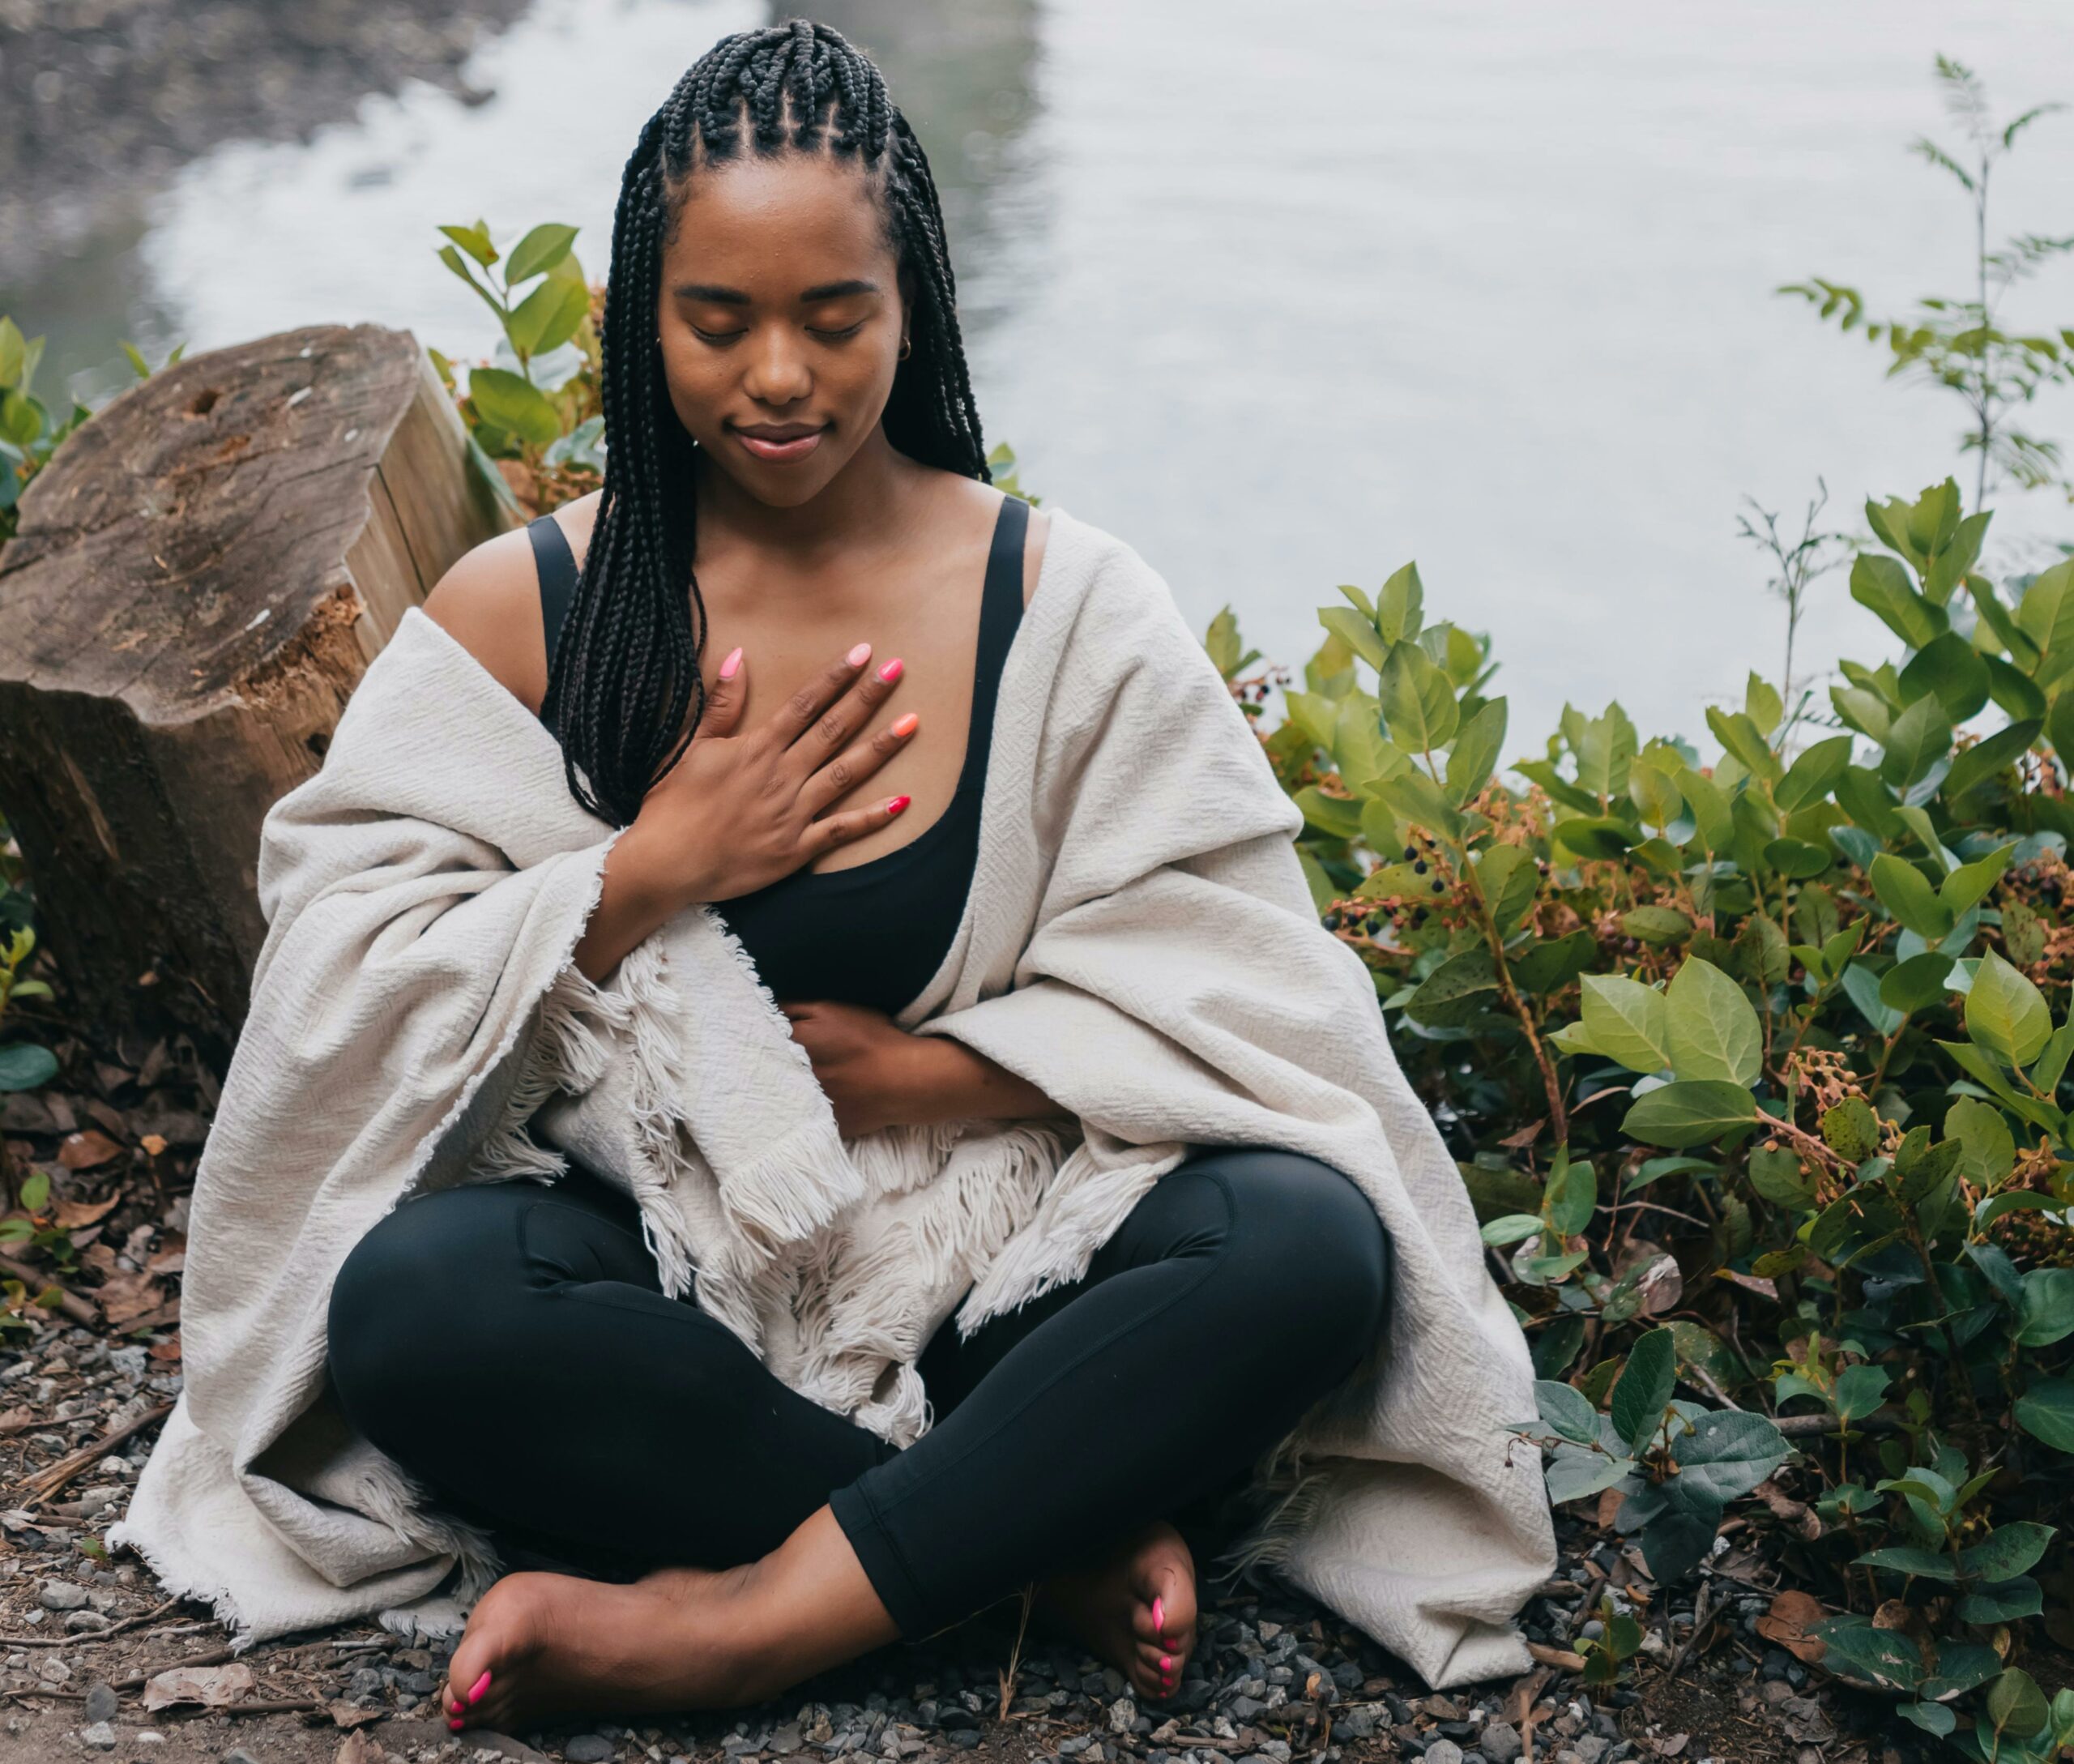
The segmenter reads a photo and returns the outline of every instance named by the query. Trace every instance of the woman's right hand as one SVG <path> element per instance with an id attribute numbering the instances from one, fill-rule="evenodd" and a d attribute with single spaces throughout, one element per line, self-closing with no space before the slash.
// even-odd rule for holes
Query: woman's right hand
<path id="1" fill-rule="evenodd" d="M 638 838 L 656 890 L 673 906 L 732 899 L 775 882 L 832 849 L 883 826 L 907 806 L 907 796 L 891 797 L 864 807 L 829 812 L 911 739 L 919 720 L 911 712 L 864 741 L 852 739 L 896 687 L 903 670 L 898 659 L 870 668 L 870 645 L 862 643 L 813 677 L 767 719 L 742 730 L 749 668 L 738 649 L 723 660 L 697 730 L 676 762 L 651 788 L 623 841 Z"/>

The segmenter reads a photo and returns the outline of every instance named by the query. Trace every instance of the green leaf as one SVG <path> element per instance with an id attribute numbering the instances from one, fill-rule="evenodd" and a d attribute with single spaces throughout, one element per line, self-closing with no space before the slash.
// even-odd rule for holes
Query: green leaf
<path id="1" fill-rule="evenodd" d="M 1585 1033 L 1596 1050 L 1636 1071 L 1653 1074 L 1672 1066 L 1668 1005 L 1665 995 L 1635 980 L 1615 976 L 1586 976 L 1582 981 L 1581 1019 Z"/>
<path id="2" fill-rule="evenodd" d="M 1824 1112 L 1820 1120 L 1822 1138 L 1839 1157 L 1853 1164 L 1863 1161 L 1878 1150 L 1880 1137 L 1878 1121 L 1872 1108 L 1862 1097 L 1847 1096 Z"/>
<path id="3" fill-rule="evenodd" d="M 1904 791 L 1927 776 L 1950 750 L 1954 728 L 1934 697 L 1924 697 L 1907 706 L 1893 721 L 1882 745 L 1885 751 L 1879 772 L 1884 781 L 1897 791 Z"/>
<path id="4" fill-rule="evenodd" d="M 40 1087 L 58 1075 L 60 1064 L 50 1050 L 31 1043 L 18 1042 L 0 1046 L 0 1091 L 29 1091 Z"/>
<path id="5" fill-rule="evenodd" d="M 1570 1384 L 1551 1380 L 1537 1380 L 1534 1385 L 1540 1420 L 1560 1437 L 1587 1447 L 1598 1443 L 1599 1437 L 1599 1415 L 1590 1402 Z"/>
<path id="6" fill-rule="evenodd" d="M 1991 949 L 1982 957 L 1965 1002 L 1965 1020 L 1969 1039 L 2014 1066 L 2025 1066 L 2039 1054 L 2053 1030 L 2050 1013 L 2037 986 Z"/>
<path id="7" fill-rule="evenodd" d="M 1457 734 L 1445 771 L 1448 793 L 1457 806 L 1463 805 L 1477 796 L 1488 781 L 1503 744 L 1507 725 L 1507 700 L 1501 697 L 1487 701 Z"/>
<path id="8" fill-rule="evenodd" d="M 1417 637 L 1423 620 L 1423 589 L 1415 562 L 1409 562 L 1391 575 L 1383 586 L 1376 607 L 1375 626 L 1387 643 L 1394 643 Z"/>
<path id="9" fill-rule="evenodd" d="M 1705 849 L 1711 854 L 1723 852 L 1733 843 L 1735 833 L 1733 815 L 1726 797 L 1713 780 L 1688 766 L 1679 771 L 1674 781 L 1694 815 L 1698 835 Z"/>
<path id="10" fill-rule="evenodd" d="M 1863 1617 L 1846 1616 L 1825 1620 L 1810 1627 L 1808 1633 L 1825 1642 L 1824 1664 L 1829 1670 L 1852 1681 L 1889 1692 L 1914 1692 L 1925 1676 L 1920 1647 L 1905 1631 L 1876 1628 Z"/>
<path id="11" fill-rule="evenodd" d="M 1749 1155 L 1749 1174 L 1752 1188 L 1763 1198 L 1773 1204 L 1796 1210 L 1812 1206 L 1816 1193 L 1815 1180 L 1803 1171 L 1799 1155 L 1786 1148 L 1759 1148 Z"/>
<path id="12" fill-rule="evenodd" d="M 1694 931 L 1692 919 L 1677 908 L 1658 905 L 1645 905 L 1631 909 L 1621 916 L 1621 926 L 1627 934 L 1656 946 L 1674 946 L 1687 941 Z"/>
<path id="13" fill-rule="evenodd" d="M 561 224 L 544 223 L 531 229 L 511 253 L 505 270 L 506 286 L 512 286 L 554 267 L 567 255 L 578 229 Z"/>
<path id="14" fill-rule="evenodd" d="M 1588 928 L 1573 932 L 1560 938 L 1543 940 L 1530 946 L 1523 954 L 1512 959 L 1509 963 L 1516 987 L 1529 993 L 1540 995 L 1552 993 L 1569 984 L 1599 957 L 1596 936 Z"/>
<path id="15" fill-rule="evenodd" d="M 2016 1342 L 2027 1347 L 2052 1346 L 2074 1332 L 2074 1268 L 2059 1266 L 2029 1269 L 2023 1275 L 2018 1326 L 2012 1333 Z"/>
<path id="16" fill-rule="evenodd" d="M 583 282 L 549 278 L 517 306 L 505 327 L 514 350 L 525 360 L 558 348 L 573 336 L 589 310 L 590 296 Z"/>
<path id="17" fill-rule="evenodd" d="M 2041 655 L 2032 676 L 2040 686 L 2048 688 L 2074 664 L 2074 559 L 2040 572 L 2026 590 L 2015 615 L 2017 625 L 2038 647 Z"/>
<path id="18" fill-rule="evenodd" d="M 1545 1188 L 1543 1215 L 1550 1229 L 1564 1239 L 1578 1237 L 1587 1228 L 1597 1201 L 1596 1170 L 1588 1158 L 1571 1161 L 1564 1148 L 1559 1151 Z"/>
<path id="19" fill-rule="evenodd" d="M 1943 611 L 1918 594 L 1910 585 L 1906 570 L 1895 560 L 1871 553 L 1861 553 L 1854 562 L 1850 580 L 1850 596 L 1870 609 L 1911 648 L 1922 649 L 1945 631 L 1948 622 Z"/>
<path id="20" fill-rule="evenodd" d="M 1449 800 L 1440 787 L 1422 771 L 1414 769 L 1393 777 L 1372 782 L 1368 791 L 1402 822 L 1427 830 L 1451 841 L 1460 839 L 1464 825 L 1462 814 Z"/>
<path id="21" fill-rule="evenodd" d="M 1769 1419 L 1750 1411 L 1713 1411 L 1694 1420 L 1692 1432 L 1676 1439 L 1672 1454 L 1679 1466 L 1681 1499 L 1689 1500 L 1695 1495 L 1722 1505 L 1753 1489 L 1782 1463 L 1791 1450 L 1786 1439 Z"/>
<path id="22" fill-rule="evenodd" d="M 1540 878 L 1533 854 L 1517 846 L 1494 845 L 1483 850 L 1471 869 L 1500 934 L 1508 934 L 1517 926 L 1536 898 Z"/>
<path id="23" fill-rule="evenodd" d="M 1959 1571 L 1951 1557 L 1916 1546 L 1901 1545 L 1878 1549 L 1861 1555 L 1855 1559 L 1857 1565 L 1884 1569 L 1890 1573 L 1956 1583 Z"/>
<path id="24" fill-rule="evenodd" d="M 1777 779 L 1782 772 L 1777 758 L 1751 718 L 1744 713 L 1726 714 L 1711 706 L 1705 711 L 1708 725 L 1727 751 L 1748 771 L 1759 778 Z"/>
<path id="25" fill-rule="evenodd" d="M 2057 1451 L 2074 1455 L 2074 1382 L 2063 1378 L 2033 1377 L 2024 1395 L 2014 1404 L 2014 1415 L 2018 1424 L 2036 1438 Z"/>
<path id="26" fill-rule="evenodd" d="M 1554 842 L 1578 857 L 1589 860 L 1609 861 L 1618 859 L 1641 841 L 1639 830 L 1615 817 L 1574 817 L 1557 822 L 1551 831 Z"/>
<path id="27" fill-rule="evenodd" d="M 1987 1628 L 2042 1614 L 2041 1590 L 2036 1580 L 2026 1575 L 2006 1582 L 1987 1585 L 1962 1598 L 1957 1610 L 1961 1621 Z"/>
<path id="28" fill-rule="evenodd" d="M 1458 1027 L 1469 1023 L 1487 1009 L 1497 992 L 1498 983 L 1491 956 L 1487 949 L 1478 947 L 1453 956 L 1435 970 L 1419 987 L 1403 1008 L 1415 1022 L 1434 1027 Z"/>
<path id="29" fill-rule="evenodd" d="M 2043 725 L 2034 718 L 2015 722 L 1957 754 L 1942 788 L 1947 801 L 1954 801 L 1969 790 L 2004 770 L 2031 747 Z"/>
<path id="30" fill-rule="evenodd" d="M 1746 1088 L 1755 1083 L 1760 1073 L 1762 1031 L 1758 1018 L 1739 985 L 1711 963 L 1691 956 L 1680 967 L 1666 989 L 1667 1044 L 1672 1068 L 1679 1078 L 1716 1079 Z"/>
<path id="31" fill-rule="evenodd" d="M 1390 647 L 1380 676 L 1378 697 L 1393 741 L 1410 752 L 1435 753 L 1452 739 L 1459 724 L 1459 707 L 1451 682 L 1417 643 L 1400 641 Z"/>
<path id="32" fill-rule="evenodd" d="M 1943 998 L 1948 989 L 1947 980 L 1953 964 L 1950 955 L 1933 950 L 1896 964 L 1880 979 L 1879 995 L 1883 1003 L 1899 1011 L 1911 1014 L 1927 1008 Z"/>
<path id="33" fill-rule="evenodd" d="M 1919 869 L 1890 853 L 1880 852 L 1872 861 L 1869 876 L 1879 899 L 1901 925 L 1931 943 L 1939 941 L 1952 929 L 1954 920 Z"/>
<path id="34" fill-rule="evenodd" d="M 2028 1572 L 2043 1556 L 2056 1528 L 2033 1521 L 2018 1520 L 1998 1527 L 1982 1541 L 1959 1552 L 1959 1570 L 1968 1578 L 1995 1582 L 2005 1581 Z"/>
<path id="35" fill-rule="evenodd" d="M 1758 1117 L 1753 1097 L 1747 1089 L 1718 1079 L 1674 1082 L 1649 1092 L 1634 1103 L 1622 1122 L 1622 1131 L 1634 1142 L 1681 1150 L 1717 1139 L 1738 1127 L 1753 1124 Z"/>
<path id="36" fill-rule="evenodd" d="M 1761 735 L 1768 737 L 1777 729 L 1783 715 L 1783 703 L 1779 691 L 1752 670 L 1748 677 L 1744 712 Z"/>
<path id="37" fill-rule="evenodd" d="M 1494 1247 L 1503 1247 L 1521 1241 L 1543 1231 L 1544 1224 L 1538 1214 L 1512 1214 L 1491 1220 L 1479 1228 L 1482 1241 Z"/>
<path id="38" fill-rule="evenodd" d="M 1995 1734 L 2022 1740 L 2038 1734 L 2046 1727 L 2051 1713 L 2042 1693 L 2030 1676 L 2019 1668 L 2011 1668 L 2001 1672 L 1990 1687 L 1986 1701 L 1987 1714 Z"/>
<path id="39" fill-rule="evenodd" d="M 1988 698 L 1989 677 L 1982 659 L 1967 639 L 1949 630 L 1923 647 L 1902 670 L 1899 679 L 1905 698 L 1912 702 L 1927 694 L 1934 697 L 1946 718 L 1955 725 L 1969 719 L 1982 710 Z"/>
<path id="40" fill-rule="evenodd" d="M 1361 828 L 1361 805 L 1359 801 L 1328 795 L 1314 785 L 1301 788 L 1293 798 L 1308 823 L 1337 838 L 1350 839 L 1358 835 Z"/>
<path id="41" fill-rule="evenodd" d="M 1611 1397 L 1611 1413 L 1615 1431 L 1636 1452 L 1644 1449 L 1659 1426 L 1675 1382 L 1675 1343 L 1668 1328 L 1657 1328 L 1644 1335 L 1630 1352 Z"/>
<path id="42" fill-rule="evenodd" d="M 1939 903 L 1955 920 L 1985 897 L 2006 871 L 2016 844 L 2012 839 L 1978 861 L 1961 865 L 1945 877 L 1938 891 Z"/>
<path id="43" fill-rule="evenodd" d="M 1329 607 L 1318 609 L 1320 624 L 1346 642 L 1359 656 L 1381 672 L 1387 659 L 1388 648 L 1372 621 L 1350 607 Z"/>
<path id="44" fill-rule="evenodd" d="M 561 429 L 557 412 L 544 395 L 519 375 L 501 368 L 477 367 L 470 371 L 468 397 L 480 418 L 537 446 L 544 446 L 558 437 Z"/>
<path id="45" fill-rule="evenodd" d="M 498 254 L 492 244 L 484 224 L 479 221 L 472 226 L 442 225 L 437 229 L 458 245 L 480 264 L 487 268 L 495 263 Z"/>
<path id="46" fill-rule="evenodd" d="M 1782 811 L 1790 813 L 1827 797 L 1841 776 L 1852 754 L 1853 742 L 1850 736 L 1838 736 L 1813 744 L 1800 754 L 1773 790 L 1774 801 Z"/>
<path id="47" fill-rule="evenodd" d="M 1854 961 L 1845 969 L 1841 980 L 1843 990 L 1876 1032 L 1884 1038 L 1895 1035 L 1906 1020 L 1905 1014 L 1885 1005 L 1880 997 L 1881 976 L 1860 962 Z"/>
<path id="48" fill-rule="evenodd" d="M 1827 848 L 1792 838 L 1780 838 L 1766 842 L 1763 848 L 1764 861 L 1775 871 L 1791 880 L 1805 881 L 1818 877 L 1830 867 L 1832 859 Z"/>
<path id="49" fill-rule="evenodd" d="M 1956 1728 L 1957 1718 L 1952 1710 L 1944 1704 L 1932 1702 L 1909 1702 L 1898 1706 L 1897 1712 L 1923 1731 L 1940 1737 L 1949 1736 Z"/>
<path id="50" fill-rule="evenodd" d="M 1547 1497 L 1555 1504 L 1598 1494 L 1632 1473 L 1636 1467 L 1632 1459 L 1567 1444 L 1556 1447 L 1546 1471 Z"/>

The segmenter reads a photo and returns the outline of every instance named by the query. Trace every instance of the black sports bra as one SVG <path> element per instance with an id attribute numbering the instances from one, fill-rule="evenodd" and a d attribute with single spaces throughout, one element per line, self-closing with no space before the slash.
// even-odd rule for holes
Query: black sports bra
<path id="1" fill-rule="evenodd" d="M 981 805 L 1000 677 L 1022 615 L 1024 550 L 1030 504 L 1005 495 L 998 513 L 984 583 L 971 710 L 962 768 L 950 807 L 916 838 L 877 858 L 833 871 L 796 870 L 765 887 L 714 905 L 753 959 L 762 980 L 780 1000 L 836 1000 L 895 1013 L 917 997 L 941 967 L 961 922 L 976 861 Z M 577 562 L 559 524 L 549 514 L 527 523 L 540 580 L 549 665 L 578 579 Z"/>

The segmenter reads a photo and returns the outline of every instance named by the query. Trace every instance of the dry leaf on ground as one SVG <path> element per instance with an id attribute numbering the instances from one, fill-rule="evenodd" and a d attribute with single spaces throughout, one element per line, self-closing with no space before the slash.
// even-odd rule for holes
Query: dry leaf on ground
<path id="1" fill-rule="evenodd" d="M 1758 1634 L 1786 1649 L 1804 1664 L 1820 1664 L 1826 1651 L 1824 1642 L 1807 1632 L 1828 1615 L 1818 1600 L 1803 1591 L 1790 1590 L 1777 1594 L 1766 1614 L 1756 1619 L 1755 1627 Z"/>
<path id="2" fill-rule="evenodd" d="M 212 1709 L 245 1699 L 257 1687 L 257 1678 L 250 1666 L 235 1663 L 211 1668 L 172 1668 L 147 1681 L 142 1699 L 146 1711 L 155 1711 L 178 1704 L 195 1702 Z"/>
<path id="3" fill-rule="evenodd" d="M 94 1168 L 122 1155 L 122 1147 L 96 1129 L 87 1129 L 67 1135 L 59 1144 L 56 1160 L 65 1168 L 74 1171 Z"/>

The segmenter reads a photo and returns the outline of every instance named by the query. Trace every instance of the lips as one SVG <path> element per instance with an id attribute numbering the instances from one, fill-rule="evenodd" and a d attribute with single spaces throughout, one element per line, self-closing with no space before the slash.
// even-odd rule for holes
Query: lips
<path id="1" fill-rule="evenodd" d="M 787 463 L 806 458 L 816 449 L 826 425 L 818 428 L 794 423 L 791 425 L 762 425 L 731 428 L 737 441 L 751 456 L 763 463 Z"/>

